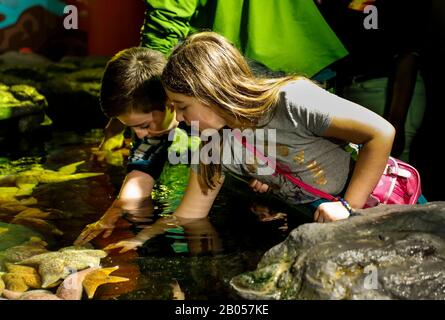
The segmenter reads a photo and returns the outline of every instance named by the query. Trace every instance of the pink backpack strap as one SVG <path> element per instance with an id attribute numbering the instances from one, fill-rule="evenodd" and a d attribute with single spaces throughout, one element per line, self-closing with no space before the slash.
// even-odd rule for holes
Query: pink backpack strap
<path id="1" fill-rule="evenodd" d="M 274 161 L 268 158 L 260 151 L 246 141 L 242 139 L 241 134 L 236 130 L 234 130 L 233 133 L 236 139 L 240 141 L 245 148 L 251 152 L 257 157 L 267 164 L 267 165 L 279 174 L 280 174 L 297 186 L 318 197 L 326 199 L 330 201 L 337 201 L 337 198 L 331 195 L 309 185 L 298 179 L 282 169 L 280 163 Z"/>

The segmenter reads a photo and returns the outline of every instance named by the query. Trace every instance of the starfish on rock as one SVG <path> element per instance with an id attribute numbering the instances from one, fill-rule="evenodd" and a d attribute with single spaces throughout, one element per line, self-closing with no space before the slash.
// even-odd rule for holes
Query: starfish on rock
<path id="1" fill-rule="evenodd" d="M 58 250 L 57 252 L 51 252 L 38 255 L 32 257 L 19 262 L 19 264 L 32 265 L 39 265 L 38 271 L 42 278 L 42 288 L 47 288 L 61 279 L 65 279 L 69 275 L 75 271 L 82 270 L 89 267 L 100 267 L 100 259 L 106 257 L 107 253 L 101 250 L 95 250 L 80 248 L 71 247 Z"/>

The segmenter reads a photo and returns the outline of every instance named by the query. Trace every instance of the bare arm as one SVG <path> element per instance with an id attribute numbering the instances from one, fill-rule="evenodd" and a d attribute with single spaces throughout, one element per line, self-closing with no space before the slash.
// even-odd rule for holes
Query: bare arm
<path id="1" fill-rule="evenodd" d="M 202 192 L 198 180 L 198 175 L 191 169 L 188 184 L 183 198 L 180 204 L 174 214 L 168 217 L 161 217 L 153 224 L 143 230 L 133 238 L 118 242 L 118 243 L 109 245 L 104 249 L 108 250 L 122 247 L 123 249 L 119 252 L 123 252 L 134 249 L 146 241 L 155 236 L 163 233 L 168 229 L 179 226 L 186 226 L 194 223 L 197 219 L 201 219 L 207 217 L 211 207 L 222 186 L 224 179 L 222 178 L 216 188 L 207 192 L 207 195 Z"/>
<path id="2" fill-rule="evenodd" d="M 215 190 L 209 190 L 206 196 L 201 190 L 198 180 L 198 175 L 191 169 L 188 184 L 183 198 L 175 213 L 170 217 L 163 217 L 157 220 L 151 227 L 141 231 L 140 239 L 147 239 L 147 234 L 151 236 L 162 233 L 167 229 L 171 228 L 174 225 L 179 225 L 183 226 L 189 224 L 197 219 L 201 219 L 207 217 L 215 199 L 219 192 L 224 180 L 222 179 Z"/>
<path id="3" fill-rule="evenodd" d="M 220 180 L 217 186 L 214 190 L 209 189 L 206 196 L 201 190 L 198 180 L 198 175 L 192 170 L 190 170 L 189 182 L 182 200 L 175 213 L 174 214 L 175 216 L 187 219 L 197 219 L 202 218 L 207 216 L 212 206 L 214 201 L 220 190 L 224 181 L 224 177 Z"/>
<path id="4" fill-rule="evenodd" d="M 92 240 L 104 231 L 103 237 L 105 238 L 111 235 L 117 221 L 123 214 L 124 210 L 135 210 L 145 206 L 149 210 L 145 200 L 150 196 L 154 183 L 154 179 L 149 175 L 136 169 L 127 174 L 122 186 L 118 197 L 104 214 L 97 222 L 87 225 L 75 241 L 74 245 L 81 245 Z M 139 216 L 134 220 L 143 221 Z"/>
<path id="5" fill-rule="evenodd" d="M 309 81 L 298 81 L 295 86 L 295 91 L 288 95 L 299 105 L 308 106 L 320 114 L 328 115 L 330 120 L 327 128 L 320 132 L 321 125 L 326 125 L 325 117 L 307 116 L 302 112 L 303 108 L 294 107 L 293 116 L 301 118 L 310 130 L 315 134 L 363 145 L 363 149 L 360 151 L 351 180 L 346 191 L 345 200 L 349 202 L 352 208 L 357 209 L 363 207 L 369 195 L 377 184 L 386 165 L 391 149 L 395 133 L 394 127 L 386 120 L 377 114 L 360 105 L 325 91 Z M 335 211 L 337 218 L 347 218 L 349 215 L 339 202 L 321 204 L 318 208 L 332 207 L 329 211 L 334 219 Z M 316 221 L 319 213 L 315 212 Z"/>
<path id="6" fill-rule="evenodd" d="M 363 144 L 363 147 L 359 154 L 351 180 L 347 188 L 345 196 L 345 200 L 349 202 L 352 208 L 362 208 L 366 202 L 369 195 L 375 187 L 379 180 L 385 168 L 391 149 L 395 133 L 394 127 L 387 121 L 378 115 L 365 108 L 344 99 L 339 99 L 339 106 L 335 106 L 333 113 L 333 119 L 329 127 L 325 132 L 325 137 L 333 137 L 358 144 Z"/>
<path id="7" fill-rule="evenodd" d="M 155 181 L 150 175 L 141 171 L 133 170 L 127 174 L 124 181 L 119 194 L 118 198 L 122 200 L 126 200 L 130 201 L 136 199 L 146 198 L 150 196 L 154 185 Z"/>

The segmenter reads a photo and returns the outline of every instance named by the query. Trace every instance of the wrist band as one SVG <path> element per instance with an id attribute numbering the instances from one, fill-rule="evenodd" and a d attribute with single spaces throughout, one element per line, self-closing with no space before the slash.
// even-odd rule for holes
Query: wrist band
<path id="1" fill-rule="evenodd" d="M 336 197 L 335 200 L 341 202 L 343 206 L 347 209 L 347 210 L 351 215 L 353 212 L 353 210 L 349 203 L 344 199 L 340 197 Z"/>

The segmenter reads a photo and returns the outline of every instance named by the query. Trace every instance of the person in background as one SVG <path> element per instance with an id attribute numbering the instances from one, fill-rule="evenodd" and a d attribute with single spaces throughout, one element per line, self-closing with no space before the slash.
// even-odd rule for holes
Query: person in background
<path id="1" fill-rule="evenodd" d="M 426 102 L 424 82 L 420 72 L 423 62 L 426 19 L 427 15 L 428 1 L 418 2 L 414 5 L 407 5 L 405 1 L 395 0 L 341 0 L 337 1 L 325 0 L 319 0 L 318 4 L 320 11 L 349 52 L 348 56 L 337 63 L 335 69 L 337 73 L 337 94 L 366 107 L 386 118 L 396 129 L 396 135 L 392 151 L 392 155 L 406 161 L 410 160 L 410 143 L 421 124 Z"/>

